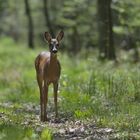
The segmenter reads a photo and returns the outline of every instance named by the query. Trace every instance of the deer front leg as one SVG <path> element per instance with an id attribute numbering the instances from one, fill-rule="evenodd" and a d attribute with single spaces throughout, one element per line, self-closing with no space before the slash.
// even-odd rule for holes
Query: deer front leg
<path id="1" fill-rule="evenodd" d="M 43 121 L 47 121 L 47 112 L 46 111 L 48 99 L 48 84 L 44 84 L 44 90 L 43 95 L 44 93 L 44 99 L 43 97 L 44 103 L 43 101 L 44 105 L 43 111 L 44 113 L 43 112 L 44 117 L 43 115 Z"/>
<path id="2" fill-rule="evenodd" d="M 55 117 L 57 118 L 58 117 L 57 104 L 57 97 L 58 87 L 58 83 L 53 83 L 54 91 L 54 98 L 55 110 Z"/>
<path id="3" fill-rule="evenodd" d="M 40 110 L 41 108 L 40 117 L 41 121 L 43 121 L 43 100 L 44 96 L 43 98 L 43 92 L 44 88 L 43 85 L 43 81 L 40 75 L 37 75 L 37 80 L 40 92 Z"/>

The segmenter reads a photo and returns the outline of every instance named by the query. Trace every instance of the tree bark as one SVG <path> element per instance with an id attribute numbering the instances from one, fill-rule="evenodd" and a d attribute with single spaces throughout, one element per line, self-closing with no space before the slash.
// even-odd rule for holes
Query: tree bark
<path id="1" fill-rule="evenodd" d="M 71 43 L 72 45 L 70 51 L 75 55 L 79 52 L 81 48 L 79 47 L 81 46 L 80 43 L 79 32 L 78 34 L 77 26 L 75 26 L 72 28 L 73 32 L 71 36 Z"/>
<path id="2" fill-rule="evenodd" d="M 31 13 L 29 2 L 29 0 L 24 0 L 25 5 L 25 9 L 28 20 L 28 44 L 29 48 L 32 48 L 33 50 L 34 46 L 34 29 L 33 22 L 32 18 Z"/>
<path id="3" fill-rule="evenodd" d="M 43 0 L 43 7 L 44 5 L 43 9 L 45 18 L 46 26 L 47 27 L 49 31 L 53 38 L 54 36 L 55 38 L 54 33 L 53 27 L 50 20 L 50 16 L 48 10 L 48 6 L 47 8 L 48 1 L 47 0 Z"/>
<path id="4" fill-rule="evenodd" d="M 116 59 L 114 44 L 113 37 L 113 33 L 112 26 L 113 28 L 112 18 L 111 1 L 112 0 L 97 0 L 97 6 L 98 18 L 98 22 L 99 38 L 99 57 L 102 59 L 106 59 L 104 58 L 110 59 L 114 59 L 112 60 Z"/>

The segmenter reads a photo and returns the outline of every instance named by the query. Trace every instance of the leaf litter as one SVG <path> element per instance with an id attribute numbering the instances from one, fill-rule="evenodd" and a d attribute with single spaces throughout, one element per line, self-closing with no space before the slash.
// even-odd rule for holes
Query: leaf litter
<path id="1" fill-rule="evenodd" d="M 34 129 L 36 133 L 41 134 L 41 131 L 42 133 L 43 129 L 48 128 L 50 129 L 53 135 L 54 140 L 106 140 L 115 139 L 115 137 L 117 133 L 118 132 L 111 128 L 101 128 L 97 127 L 95 121 L 93 120 L 85 120 L 87 121 L 78 120 L 71 118 L 72 117 L 68 118 L 64 115 L 64 113 L 59 114 L 59 118 L 57 119 L 55 119 L 55 115 L 53 111 L 52 111 L 50 107 L 48 107 L 48 116 L 49 120 L 46 122 L 41 122 L 39 116 L 40 107 L 35 104 L 32 103 L 16 105 L 16 104 L 9 102 L 5 103 L 0 103 L 0 108 L 2 108 L 6 110 L 10 110 L 10 114 L 8 111 L 4 111 L 0 112 L 0 120 L 1 122 L 10 123 L 16 123 L 21 125 L 24 127 L 30 127 Z M 14 120 L 13 117 L 14 116 L 18 118 L 18 117 L 22 117 L 20 116 L 21 114 L 23 118 L 18 120 Z"/>

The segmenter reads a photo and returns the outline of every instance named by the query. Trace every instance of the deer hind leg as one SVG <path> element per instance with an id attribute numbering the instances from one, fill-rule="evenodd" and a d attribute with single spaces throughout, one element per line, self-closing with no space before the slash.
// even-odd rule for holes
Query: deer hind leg
<path id="1" fill-rule="evenodd" d="M 55 116 L 57 119 L 58 115 L 57 104 L 57 97 L 58 87 L 58 83 L 56 82 L 57 83 L 53 83 L 54 91 L 54 98 L 55 110 Z"/>

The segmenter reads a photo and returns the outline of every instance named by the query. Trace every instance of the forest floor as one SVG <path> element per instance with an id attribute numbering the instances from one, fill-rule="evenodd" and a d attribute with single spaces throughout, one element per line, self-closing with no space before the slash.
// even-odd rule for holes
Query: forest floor
<path id="1" fill-rule="evenodd" d="M 117 64 L 112 61 L 99 61 L 97 58 L 97 50 L 81 51 L 76 57 L 70 57 L 65 53 L 63 54 L 59 53 L 57 58 L 60 58 L 62 70 L 59 86 L 59 105 L 59 115 L 58 119 L 54 119 L 54 114 L 53 91 L 51 87 L 49 89 L 49 99 L 47 107 L 48 116 L 49 120 L 46 122 L 40 122 L 39 116 L 40 112 L 39 99 L 39 93 L 34 66 L 34 62 L 35 58 L 39 52 L 46 49 L 39 48 L 34 50 L 29 49 L 25 46 L 17 45 L 11 40 L 5 38 L 0 41 L 0 95 L 0 140 L 78 140 L 140 140 L 140 76 L 139 71 L 140 67 L 140 63 L 133 63 L 131 59 L 132 57 L 132 53 L 120 52 L 119 60 Z"/>
<path id="2" fill-rule="evenodd" d="M 34 104 L 21 104 L 23 105 L 17 104 L 19 105 L 9 102 L 5 103 L 1 103 L 0 105 L 0 109 L 6 110 L 8 111 L 0 112 L 0 120 L 12 128 L 15 125 L 21 125 L 21 127 L 26 128 L 33 128 L 34 132 L 39 135 L 40 135 L 44 128 L 49 128 L 49 130 L 50 130 L 54 140 L 110 140 L 121 139 L 121 137 L 119 137 L 120 132 L 119 132 L 114 129 L 106 127 L 97 127 L 95 121 L 91 119 L 87 120 L 81 120 L 73 119 L 69 116 L 64 116 L 63 112 L 59 112 L 59 118 L 55 119 L 54 115 L 49 106 L 48 119 L 50 119 L 46 122 L 41 122 L 39 116 L 39 112 L 40 108 Z M 128 139 L 132 139 L 135 138 L 135 133 L 133 138 L 131 133 L 131 137 Z"/>

